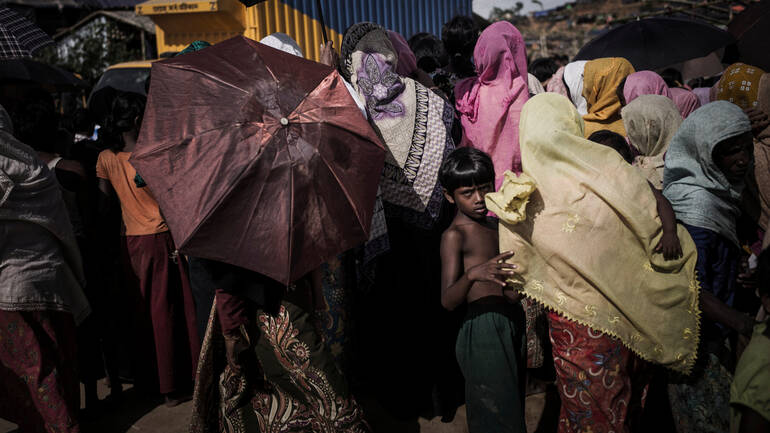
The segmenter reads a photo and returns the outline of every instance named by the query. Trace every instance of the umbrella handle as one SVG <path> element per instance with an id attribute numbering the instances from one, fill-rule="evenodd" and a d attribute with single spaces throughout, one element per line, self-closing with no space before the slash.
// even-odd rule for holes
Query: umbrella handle
<path id="1" fill-rule="evenodd" d="M 328 42 L 328 38 L 324 21 L 323 15 L 323 11 L 322 7 L 321 0 L 316 0 L 317 8 L 318 6 L 319 16 L 319 20 L 321 24 L 322 35 L 323 37 L 324 43 Z"/>

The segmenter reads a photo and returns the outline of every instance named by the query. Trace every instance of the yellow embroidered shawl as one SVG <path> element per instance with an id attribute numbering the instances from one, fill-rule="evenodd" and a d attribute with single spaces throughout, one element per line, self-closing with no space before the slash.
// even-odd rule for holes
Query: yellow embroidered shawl
<path id="1" fill-rule="evenodd" d="M 653 251 L 662 233 L 654 197 L 645 178 L 610 148 L 583 139 L 584 125 L 576 109 L 565 97 L 550 92 L 533 97 L 524 107 L 521 117 L 521 145 L 524 177 L 507 175 L 500 192 L 488 195 L 487 207 L 500 217 L 500 249 L 515 251 L 512 262 L 518 264 L 520 274 L 511 283 L 525 294 L 569 319 L 616 338 L 644 359 L 663 365 L 677 371 L 688 373 L 695 362 L 699 335 L 699 286 L 695 277 L 696 247 L 683 226 L 677 226 L 684 254 L 682 259 L 667 261 Z M 530 195 L 524 215 L 522 203 L 534 181 L 538 189 Z"/>

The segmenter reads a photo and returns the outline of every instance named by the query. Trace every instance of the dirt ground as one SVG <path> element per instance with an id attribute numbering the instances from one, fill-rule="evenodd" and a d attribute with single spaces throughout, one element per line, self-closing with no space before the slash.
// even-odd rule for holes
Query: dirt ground
<path id="1" fill-rule="evenodd" d="M 136 393 L 130 386 L 125 385 L 125 400 L 119 409 L 106 409 L 89 420 L 83 420 L 82 425 L 82 433 L 122 433 L 126 432 L 165 433 L 187 433 L 191 402 L 185 403 L 173 408 L 166 407 L 160 398 L 154 399 Z M 372 398 L 363 397 L 361 401 L 368 419 L 376 433 L 467 433 L 465 406 L 460 407 L 452 423 L 442 423 L 438 417 L 432 419 L 420 418 L 408 421 L 394 419 Z M 551 410 L 545 409 L 552 413 L 546 416 L 542 415 L 546 403 L 553 399 L 546 399 L 546 393 L 530 395 L 526 401 L 527 429 L 529 433 L 555 431 L 555 419 L 558 414 Z M 10 422 L 0 419 L 0 433 L 22 433 Z M 107 395 L 108 389 L 102 380 L 99 384 L 100 399 Z M 549 408 L 554 407 L 548 403 Z"/>

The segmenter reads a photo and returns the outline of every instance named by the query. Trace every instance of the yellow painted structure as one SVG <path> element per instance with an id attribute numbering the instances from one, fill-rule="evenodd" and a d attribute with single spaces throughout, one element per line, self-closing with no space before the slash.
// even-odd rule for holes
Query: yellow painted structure
<path id="1" fill-rule="evenodd" d="M 243 35 L 257 41 L 274 32 L 283 32 L 294 38 L 302 49 L 306 58 L 317 61 L 320 59 L 320 46 L 323 42 L 321 25 L 319 21 L 278 0 L 270 0 L 248 8 L 236 0 L 150 0 L 135 6 L 136 14 L 150 17 L 156 24 L 157 53 L 179 52 L 195 40 L 203 40 L 214 44 L 238 35 Z M 337 49 L 341 43 L 342 35 L 327 26 L 327 35 Z"/>

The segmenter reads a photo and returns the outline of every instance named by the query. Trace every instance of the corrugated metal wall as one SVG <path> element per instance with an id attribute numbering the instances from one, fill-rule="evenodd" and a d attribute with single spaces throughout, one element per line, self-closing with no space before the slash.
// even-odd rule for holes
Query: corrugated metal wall
<path id="1" fill-rule="evenodd" d="M 247 28 L 244 35 L 257 41 L 274 32 L 283 32 L 294 38 L 302 49 L 305 57 L 316 61 L 320 60 L 320 46 L 323 42 L 320 21 L 280 0 L 270 0 L 247 9 Z M 327 24 L 327 35 L 337 49 L 341 45 L 342 35 Z"/>
<path id="2" fill-rule="evenodd" d="M 343 34 L 346 28 L 357 22 L 364 21 L 373 21 L 389 29 L 399 32 L 407 39 L 416 32 L 428 32 L 440 36 L 442 25 L 456 14 L 468 15 L 472 14 L 472 0 L 321 0 L 325 20 L 328 26 Z M 319 17 L 316 5 L 316 0 L 282 0 L 282 2 L 316 19 Z"/>
<path id="3" fill-rule="evenodd" d="M 472 0 L 321 0 L 323 15 L 329 38 L 334 41 L 335 47 L 339 48 L 343 32 L 352 24 L 362 21 L 373 21 L 389 29 L 397 31 L 407 38 L 418 32 L 428 32 L 440 36 L 443 24 L 458 14 L 468 15 L 472 14 Z M 258 40 L 271 33 L 278 31 L 286 33 L 293 37 L 303 49 L 307 58 L 318 60 L 320 54 L 318 48 L 322 42 L 321 30 L 316 0 L 270 0 L 247 9 L 251 29 L 245 34 Z"/>
<path id="4" fill-rule="evenodd" d="M 258 40 L 274 32 L 284 32 L 294 38 L 303 50 L 306 58 L 318 61 L 320 57 L 319 47 L 323 40 L 316 0 L 269 0 L 248 8 L 234 0 L 217 0 L 219 11 L 210 13 L 171 13 L 155 14 L 148 8 L 137 7 L 137 11 L 151 17 L 158 27 L 157 36 L 158 52 L 178 51 L 196 39 L 202 39 L 215 43 L 237 34 Z M 470 15 L 472 11 L 472 0 L 321 0 L 328 36 L 339 50 L 343 33 L 350 25 L 362 21 L 373 21 L 400 33 L 406 38 L 418 32 L 428 32 L 440 36 L 442 25 L 457 14 Z M 183 0 L 160 0 L 161 3 L 183 2 Z"/>

